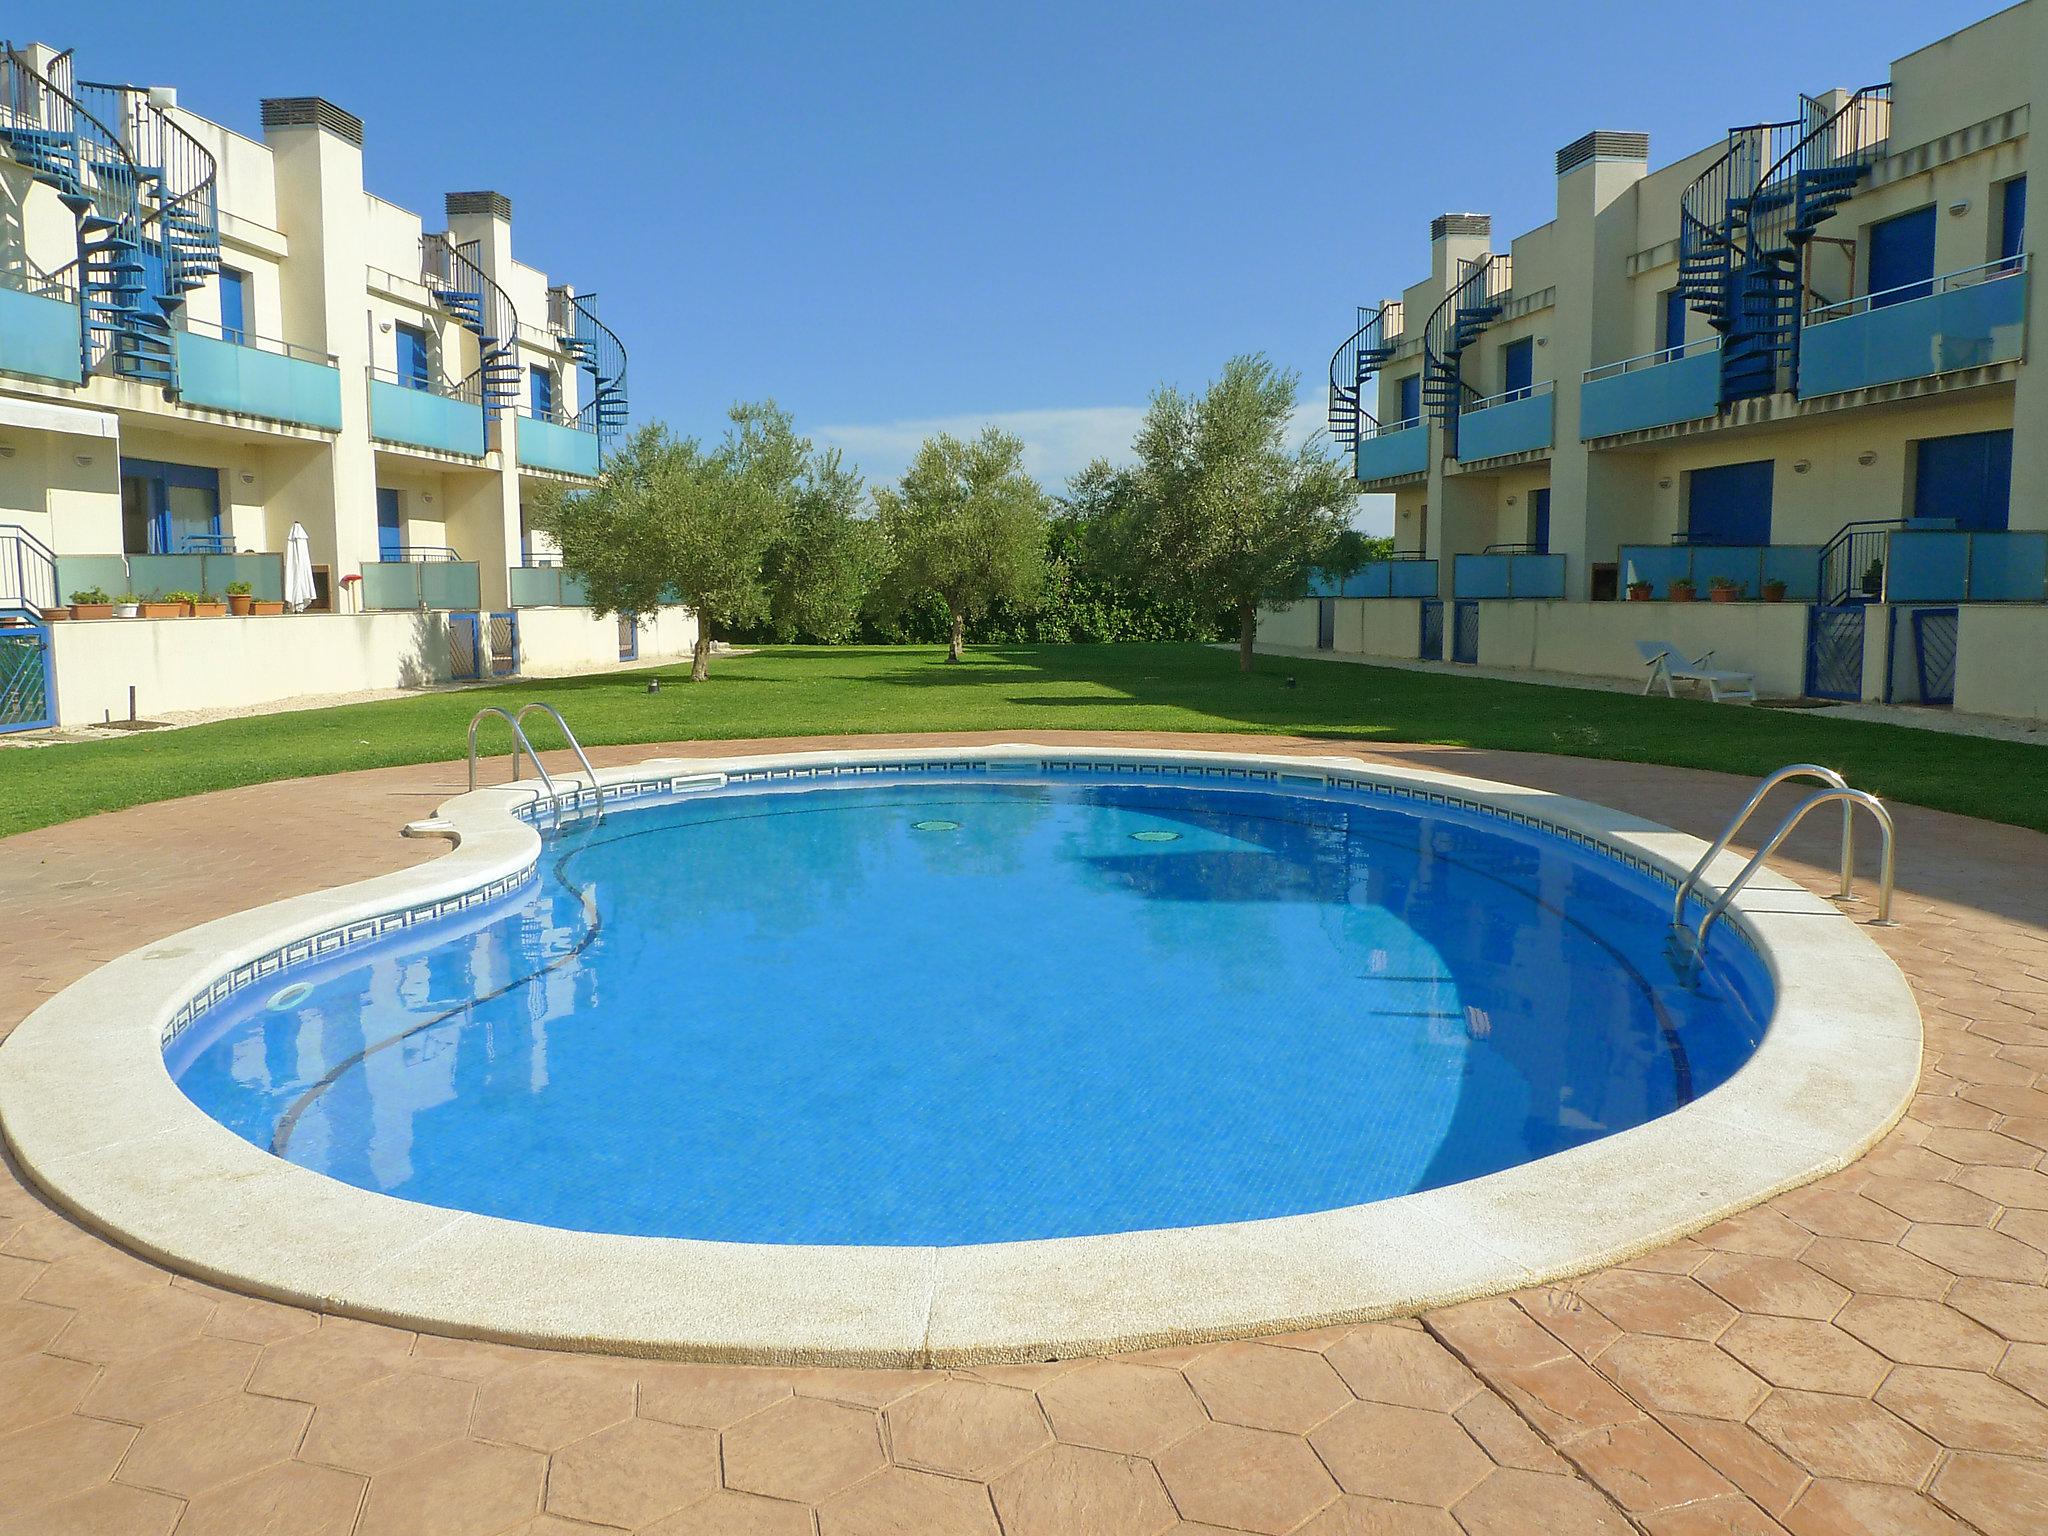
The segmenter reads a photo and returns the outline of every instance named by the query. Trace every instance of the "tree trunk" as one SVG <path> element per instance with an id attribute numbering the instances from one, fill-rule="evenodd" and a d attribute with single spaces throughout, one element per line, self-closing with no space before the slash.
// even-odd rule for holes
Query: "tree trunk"
<path id="1" fill-rule="evenodd" d="M 947 661 L 952 664 L 961 661 L 964 650 L 964 612 L 954 609 L 951 613 L 951 625 Z"/>
<path id="2" fill-rule="evenodd" d="M 1256 611 L 1253 605 L 1245 604 L 1239 608 L 1239 660 L 1240 672 L 1248 674 L 1253 670 L 1253 660 L 1256 625 Z"/>
<path id="3" fill-rule="evenodd" d="M 711 638 L 708 625 L 700 617 L 698 634 L 693 647 L 690 679 L 693 683 L 707 681 L 711 651 Z"/>

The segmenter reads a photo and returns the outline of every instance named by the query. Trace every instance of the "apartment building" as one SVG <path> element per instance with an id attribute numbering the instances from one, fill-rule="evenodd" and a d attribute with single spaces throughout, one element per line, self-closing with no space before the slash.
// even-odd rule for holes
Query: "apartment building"
<path id="1" fill-rule="evenodd" d="M 133 691 L 143 714 L 572 666 L 687 651 L 693 626 L 679 609 L 637 628 L 596 621 L 527 518 L 540 487 L 590 485 L 629 411 L 625 349 L 589 295 L 514 256 L 512 204 L 496 191 L 450 192 L 437 226 L 365 189 L 362 121 L 319 97 L 263 100 L 259 141 L 180 108 L 174 88 L 90 81 L 71 53 L 0 45 L 0 619 L 0 730 L 125 715 Z M 173 592 L 225 595 L 231 584 L 256 612 L 224 618 L 72 617 L 73 593 L 149 599 Z M 263 614 L 283 600 L 287 539 L 303 528 L 315 582 L 305 612 Z"/>
<path id="2" fill-rule="evenodd" d="M 2048 719 L 2048 373 L 2027 359 L 2035 249 L 2048 216 L 2026 189 L 2048 181 L 2048 146 L 2028 133 L 2031 102 L 2048 99 L 2048 0 L 2029 0 L 1896 60 L 1886 81 L 1837 83 L 1653 171 L 1646 133 L 1596 130 L 1556 152 L 1556 218 L 1502 243 L 1485 213 L 1449 212 L 1431 222 L 1428 273 L 1397 296 L 1364 308 L 1331 362 L 1330 430 L 1353 455 L 1360 487 L 1394 496 L 1396 557 L 1266 618 L 1267 643 L 1620 677 L 1643 674 L 1635 640 L 1651 639 L 1755 673 L 1766 693 L 1913 702 Z M 1773 105 L 1735 102 L 1732 119 Z"/>

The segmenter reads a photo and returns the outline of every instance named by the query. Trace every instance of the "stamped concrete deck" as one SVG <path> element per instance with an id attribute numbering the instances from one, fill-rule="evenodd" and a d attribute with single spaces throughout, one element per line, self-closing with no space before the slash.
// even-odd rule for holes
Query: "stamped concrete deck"
<path id="1" fill-rule="evenodd" d="M 1907 1119 L 1859 1165 L 1644 1258 L 1572 1283 L 1384 1324 L 1114 1359 L 940 1373 L 718 1368 L 554 1355 L 394 1331 L 220 1292 L 136 1260 L 47 1209 L 10 1168 L 0 1168 L 0 1533 L 468 1533 L 630 1530 L 658 1533 L 1251 1533 L 1380 1536 L 1644 1531 L 1660 1536 L 1968 1532 L 2015 1536 L 2048 1526 L 2048 837 L 1903 807 L 1901 927 L 1876 935 L 1913 980 L 1928 1027 L 1923 1089 Z M 436 856 L 394 830 L 461 786 L 447 767 L 397 769 L 233 791 L 96 818 L 0 842 L 0 1035 L 47 995 L 124 950 L 222 913 Z M 1371 746 L 1357 754 L 1558 789 L 1712 835 L 1747 786 L 1726 776 L 1537 756 Z M 1291 738 L 1115 737 L 1138 744 L 1333 751 Z M 727 744 L 608 750 L 599 762 L 736 749 Z M 1794 847 L 1825 889 L 1824 832 Z"/>

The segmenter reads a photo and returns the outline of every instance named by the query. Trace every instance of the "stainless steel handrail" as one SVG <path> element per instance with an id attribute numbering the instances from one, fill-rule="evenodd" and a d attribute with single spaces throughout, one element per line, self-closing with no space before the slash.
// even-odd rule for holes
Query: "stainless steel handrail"
<path id="1" fill-rule="evenodd" d="M 1895 874 L 1893 823 L 1888 811 L 1876 797 L 1864 791 L 1846 787 L 1827 787 L 1808 796 L 1789 815 L 1710 906 L 1691 940 L 1695 953 L 1703 952 L 1708 930 L 1732 899 L 1799 823 L 1808 812 L 1827 802 L 1841 800 L 1847 816 L 1859 805 L 1870 812 L 1878 822 L 1882 835 L 1880 886 L 1876 924 L 1889 926 Z"/>
<path id="2" fill-rule="evenodd" d="M 515 729 L 531 711 L 539 710 L 550 716 L 558 726 L 590 782 L 594 795 L 595 819 L 601 822 L 603 813 L 603 786 L 599 783 L 596 773 L 579 741 L 558 709 L 545 701 L 531 701 L 522 705 L 515 716 Z M 514 769 L 517 777 L 517 762 L 515 754 Z"/>
<path id="3" fill-rule="evenodd" d="M 519 753 L 523 749 L 532 762 L 553 807 L 556 826 L 560 824 L 560 800 L 553 781 L 514 716 L 502 708 L 487 706 L 477 711 L 469 725 L 468 746 L 469 789 L 473 792 L 477 787 L 477 734 L 481 721 L 493 715 L 504 720 L 513 734 L 513 778 L 516 783 L 519 777 Z"/>
<path id="4" fill-rule="evenodd" d="M 1815 764 L 1793 764 L 1780 768 L 1760 781 L 1745 804 L 1679 885 L 1673 899 L 1672 920 L 1673 926 L 1683 926 L 1686 899 L 1696 887 L 1710 864 L 1724 851 L 1773 788 L 1793 778 L 1813 778 L 1830 787 L 1847 789 L 1846 781 L 1834 770 Z M 1844 805 L 1840 899 L 1851 895 L 1853 876 L 1853 810 Z"/>

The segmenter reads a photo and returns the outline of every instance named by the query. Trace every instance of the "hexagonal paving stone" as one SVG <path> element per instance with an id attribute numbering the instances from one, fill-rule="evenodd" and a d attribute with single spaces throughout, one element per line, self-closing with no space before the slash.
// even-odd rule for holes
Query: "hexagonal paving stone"
<path id="1" fill-rule="evenodd" d="M 820 1536 L 895 1536 L 908 1532 L 928 1532 L 935 1536 L 999 1536 L 995 1514 L 986 1485 L 892 1466 L 828 1500 L 818 1508 Z"/>
<path id="2" fill-rule="evenodd" d="M 1892 1485 L 1819 1478 L 1809 1485 L 1783 1519 L 1796 1536 L 1864 1536 L 1868 1533 L 1882 1533 L 1886 1536 L 1971 1536 L 1965 1527 L 1922 1495 L 1910 1489 Z"/>
<path id="3" fill-rule="evenodd" d="M 717 1429 L 724 1429 L 792 1395 L 787 1373 L 756 1367 L 732 1367 L 686 1364 L 656 1364 L 643 1371 L 640 1378 L 639 1416 L 673 1423 Z"/>
<path id="4" fill-rule="evenodd" d="M 1466 1536 L 1529 1536 L 1540 1531 L 1545 1536 L 1631 1536 L 1630 1524 L 1589 1484 L 1577 1479 L 1498 1467 L 1453 1507 L 1453 1514 Z"/>
<path id="5" fill-rule="evenodd" d="M 214 1309 L 212 1299 L 165 1285 L 156 1288 L 123 1290 L 117 1303 L 103 1302 L 79 1312 L 49 1347 L 49 1352 L 102 1365 L 137 1359 L 184 1340 L 196 1338 Z"/>
<path id="6" fill-rule="evenodd" d="M 248 1536 L 252 1533 L 291 1532 L 295 1536 L 350 1536 L 364 1496 L 366 1479 L 358 1475 L 298 1462 L 284 1462 L 268 1467 L 245 1479 L 212 1490 L 192 1500 L 178 1529 L 180 1536 Z"/>
<path id="7" fill-rule="evenodd" d="M 1082 1532 L 1114 1532 L 1121 1536 L 1154 1536 L 1175 1523 L 1176 1512 L 1153 1465 L 1143 1459 L 1058 1443 L 1034 1455 L 992 1483 L 991 1493 L 1006 1536 L 1073 1536 Z"/>
<path id="8" fill-rule="evenodd" d="M 1310 1436 L 1310 1442 L 1347 1493 L 1447 1508 L 1492 1470 L 1492 1461 L 1454 1418 L 1439 1412 L 1374 1403 L 1354 1403 Z"/>
<path id="9" fill-rule="evenodd" d="M 0 1436 L 72 1412 L 86 1396 L 99 1372 L 94 1365 L 38 1353 L 25 1355 L 0 1363 Z"/>
<path id="10" fill-rule="evenodd" d="M 2048 1404 L 2048 1345 L 2018 1344 L 2010 1347 L 1997 1365 L 1995 1375 L 2000 1379 L 2012 1384 L 2044 1404 Z"/>
<path id="11" fill-rule="evenodd" d="M 552 1513 L 595 1524 L 637 1527 L 675 1511 L 715 1490 L 719 1483 L 719 1452 L 716 1432 L 637 1419 L 614 1424 L 557 1452 L 550 1465 L 545 1507 Z"/>
<path id="12" fill-rule="evenodd" d="M 2012 1386 L 1977 1372 L 1920 1366 L 1902 1366 L 1895 1369 L 1876 1394 L 1876 1401 L 1951 1449 L 2039 1456 L 2048 1452 L 2048 1408 Z"/>
<path id="13" fill-rule="evenodd" d="M 1398 1502 L 1367 1499 L 1345 1494 L 1301 1526 L 1297 1536 L 1462 1536 L 1461 1529 L 1447 1512 Z M 1188 1536 L 1195 1536 L 1195 1528 L 1187 1527 Z"/>
<path id="14" fill-rule="evenodd" d="M 1701 1283 L 1741 1311 L 1826 1320 L 1839 1310 L 1850 1294 L 1846 1288 L 1795 1260 L 1768 1256 L 1720 1253 L 1703 1262 L 1695 1273 Z"/>
<path id="15" fill-rule="evenodd" d="M 1764 1315 L 1744 1315 L 1719 1340 L 1720 1347 L 1774 1386 L 1862 1395 L 1872 1393 L 1890 1368 L 1889 1362 L 1844 1331 L 1826 1322 Z"/>
<path id="16" fill-rule="evenodd" d="M 109 1479 L 138 1432 L 133 1428 L 74 1415 L 41 1422 L 0 1438 L 0 1510 L 15 1512 L 27 1511 L 91 1489 Z"/>
<path id="17" fill-rule="evenodd" d="M 1204 1409 L 1179 1371 L 1115 1360 L 1091 1363 L 1040 1388 L 1037 1394 L 1059 1439 L 1068 1443 L 1136 1455 L 1152 1455 L 1207 1421 Z"/>
<path id="18" fill-rule="evenodd" d="M 24 1299 L 0 1303 L 0 1359 L 6 1359 L 41 1350 L 57 1337 L 75 1315 L 68 1309 Z"/>
<path id="19" fill-rule="evenodd" d="M 1990 1369 L 2006 1346 L 2003 1339 L 1962 1313 L 1935 1301 L 1883 1296 L 1859 1296 L 1852 1299 L 1835 1317 L 1835 1325 L 1896 1362 L 1946 1365 L 1968 1369 Z"/>
<path id="20" fill-rule="evenodd" d="M 120 1480 L 188 1498 L 291 1457 L 314 1410 L 306 1404 L 243 1393 L 190 1408 L 143 1428 L 121 1467 Z"/>
<path id="21" fill-rule="evenodd" d="M 326 1316 L 315 1330 L 295 1334 L 265 1346 L 247 1385 L 251 1391 L 310 1402 L 339 1395 L 406 1366 L 414 1337 L 408 1333 L 341 1317 Z"/>
<path id="22" fill-rule="evenodd" d="M 1617 1341 L 1600 1358 L 1597 1366 L 1633 1399 L 1655 1410 L 1726 1419 L 1744 1420 L 1766 1395 L 1767 1385 L 1736 1360 L 1713 1345 L 1699 1341 L 1631 1335 Z"/>
<path id="23" fill-rule="evenodd" d="M 1483 1391 L 1478 1379 L 1447 1349 L 1425 1331 L 1373 1324 L 1350 1331 L 1326 1350 L 1325 1357 L 1354 1395 L 1365 1400 L 1451 1412 Z"/>
<path id="24" fill-rule="evenodd" d="M 207 1401 L 241 1392 L 260 1354 L 257 1346 L 240 1341 L 201 1336 L 104 1371 L 85 1404 L 92 1415 L 143 1425 Z"/>
<path id="25" fill-rule="evenodd" d="M 1572 1458 L 1589 1477 L 1627 1510 L 1643 1514 L 1732 1495 L 1736 1488 L 1663 1425 L 1647 1418 L 1593 1432 L 1571 1443 Z"/>
<path id="26" fill-rule="evenodd" d="M 2048 1291 L 2041 1287 L 1973 1278 L 1958 1280 L 1945 1299 L 1947 1304 L 2013 1342 L 2048 1343 Z"/>
<path id="27" fill-rule="evenodd" d="M 2037 1536 L 2048 1527 L 2048 1466 L 2037 1460 L 2025 1462 L 1967 1452 L 1950 1457 L 1930 1489 L 1938 1500 L 1977 1526 L 1987 1536 Z"/>
<path id="28" fill-rule="evenodd" d="M 1190 1521 L 1279 1536 L 1337 1497 L 1339 1489 L 1316 1454 L 1297 1436 L 1227 1424 L 1212 1424 L 1192 1433 L 1156 1458 L 1156 1466 L 1181 1514 Z M 1415 1411 L 1386 1408 L 1391 1414 Z"/>
<path id="29" fill-rule="evenodd" d="M 722 1489 L 647 1528 L 640 1536 L 813 1536 L 814 1528 L 811 1511 L 807 1506 Z"/>
<path id="30" fill-rule="evenodd" d="M 1579 1359 L 1569 1357 L 1532 1366 L 1494 1372 L 1493 1385 L 1544 1434 L 1559 1441 L 1590 1429 L 1634 1419 L 1641 1411 L 1601 1374 Z"/>
<path id="31" fill-rule="evenodd" d="M 956 1377 L 941 1382 L 897 1402 L 884 1411 L 892 1458 L 899 1464 L 960 1477 L 985 1480 L 1012 1466 L 1053 1438 L 1035 1397 L 1029 1391 Z"/>
<path id="32" fill-rule="evenodd" d="M 1252 1343 L 1224 1344 L 1186 1366 L 1184 1374 L 1213 1417 L 1226 1423 L 1299 1434 L 1306 1432 L 1351 1402 L 1353 1396 L 1327 1360 L 1313 1353 Z"/>
<path id="33" fill-rule="evenodd" d="M 1988 1228 L 1930 1224 L 1915 1225 L 1901 1241 L 1900 1247 L 1954 1274 L 2035 1284 L 2048 1274 L 2048 1255 L 2006 1234 Z"/>
<path id="34" fill-rule="evenodd" d="M 435 1445 L 465 1437 L 477 1388 L 471 1383 L 422 1372 L 409 1371 L 382 1378 L 320 1405 L 299 1454 L 305 1460 L 368 1473 L 409 1460 Z"/>
<path id="35" fill-rule="evenodd" d="M 1690 1276 L 1612 1269 L 1586 1277 L 1578 1286 L 1579 1295 L 1625 1332 L 1713 1340 L 1734 1320 L 1737 1310 Z"/>
<path id="36" fill-rule="evenodd" d="M 479 1438 L 545 1451 L 552 1451 L 634 1415 L 635 1379 L 616 1367 L 542 1357 L 532 1364 L 479 1384 L 472 1421 L 473 1431 Z"/>
<path id="37" fill-rule="evenodd" d="M 108 1482 L 50 1505 L 26 1510 L 16 1509 L 0 1510 L 0 1536 L 51 1536 L 60 1531 L 70 1536 L 170 1536 L 186 1506 L 169 1495 Z"/>
<path id="38" fill-rule="evenodd" d="M 1871 1179 L 1864 1187 L 1863 1195 L 1913 1222 L 1936 1222 L 1974 1224 L 1987 1224 L 1996 1216 L 1996 1204 L 1979 1193 L 1945 1181 L 1892 1176 Z"/>
<path id="39" fill-rule="evenodd" d="M 1749 1420 L 1751 1427 L 1815 1475 L 1917 1486 L 1934 1464 L 1939 1448 L 1926 1436 L 1876 1404 L 1861 1399 L 1783 1390 L 1774 1392 Z"/>
<path id="40" fill-rule="evenodd" d="M 539 1511 L 548 1460 L 539 1453 L 517 1447 L 462 1441 L 436 1447 L 415 1460 L 374 1476 L 354 1536 L 419 1536 L 430 1531 L 439 1536 L 490 1536 Z"/>
<path id="41" fill-rule="evenodd" d="M 870 1409 L 798 1396 L 768 1408 L 727 1432 L 724 1438 L 725 1482 L 731 1488 L 802 1502 L 816 1502 L 838 1492 L 880 1468 L 884 1461 L 878 1413 Z"/>

